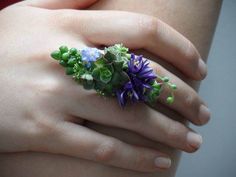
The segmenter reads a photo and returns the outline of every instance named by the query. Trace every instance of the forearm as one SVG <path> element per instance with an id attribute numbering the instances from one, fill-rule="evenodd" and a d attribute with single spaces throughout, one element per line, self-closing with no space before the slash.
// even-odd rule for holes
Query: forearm
<path id="1" fill-rule="evenodd" d="M 87 161 L 63 156 L 39 153 L 28 153 L 5 155 L 0 156 L 0 171 L 5 172 L 4 176 L 25 176 L 23 177 L 32 176 L 44 176 L 40 173 L 48 174 L 52 177 L 69 176 L 82 176 L 86 177 L 90 176 L 97 177 L 122 177 L 127 176 L 131 177 L 152 176 L 174 176 L 178 160 L 178 153 L 174 150 L 147 140 L 134 134 L 130 134 L 122 130 L 117 130 L 92 124 L 87 125 L 104 133 L 116 136 L 127 141 L 128 142 L 157 148 L 172 154 L 173 165 L 171 169 L 165 172 L 150 174 L 141 174 L 105 166 Z M 177 1 L 165 0 L 148 0 L 144 2 L 143 0 L 104 0 L 92 7 L 95 9 L 107 9 L 126 10 L 135 12 L 139 12 L 155 16 L 172 26 L 187 37 L 195 44 L 204 60 L 206 60 L 209 50 L 210 45 L 220 8 L 221 2 L 220 0 L 207 0 L 203 1 L 193 0 L 181 0 Z M 165 65 L 167 69 L 179 75 L 181 75 L 172 68 L 162 61 L 158 60 Z M 173 115 L 171 117 L 183 119 L 174 113 L 168 111 L 165 113 Z M 156 58 L 152 55 L 148 54 L 144 51 L 148 57 L 149 55 L 152 59 Z M 193 86 L 193 84 L 190 80 L 189 82 L 195 89 L 197 86 Z"/>

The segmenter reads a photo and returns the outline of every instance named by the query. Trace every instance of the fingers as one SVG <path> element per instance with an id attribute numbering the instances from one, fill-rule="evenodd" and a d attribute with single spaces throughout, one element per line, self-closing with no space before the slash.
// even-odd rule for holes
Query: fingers
<path id="1" fill-rule="evenodd" d="M 43 142 L 43 148 L 46 152 L 53 153 L 57 153 L 76 157 L 94 161 L 105 164 L 127 169 L 144 172 L 150 172 L 159 170 L 169 168 L 171 164 L 171 160 L 165 155 L 155 150 L 135 146 L 127 144 L 119 140 L 96 132 L 89 129 L 85 127 L 68 122 L 61 122 L 52 128 L 54 133 L 50 134 L 46 137 L 42 137 L 42 142 L 40 142 L 40 146 L 36 145 L 35 147 L 42 147 Z M 35 150 L 40 151 L 43 149 L 32 149 Z"/>
<path id="2" fill-rule="evenodd" d="M 94 92 L 85 90 L 81 87 L 75 84 L 73 89 L 71 89 L 70 93 L 73 93 L 73 97 L 70 97 L 70 104 L 66 104 L 65 108 L 69 114 L 74 116 L 81 117 L 90 121 L 110 126 L 114 126 L 122 128 L 136 132 L 151 139 L 165 144 L 175 148 L 183 150 L 187 152 L 192 152 L 197 150 L 200 146 L 202 142 L 201 136 L 193 132 L 188 128 L 182 124 L 169 118 L 146 105 L 141 103 L 130 106 L 127 105 L 125 109 L 121 109 L 118 104 L 117 100 L 114 98 L 108 98 L 102 97 L 98 95 Z"/>
<path id="3" fill-rule="evenodd" d="M 111 45 L 115 43 L 123 43 L 128 47 L 133 49 L 138 48 L 143 48 L 161 57 L 176 67 L 181 71 L 191 78 L 198 80 L 204 78 L 206 74 L 206 66 L 193 44 L 187 39 L 168 25 L 154 17 L 127 12 L 111 11 L 86 11 L 80 12 L 70 11 L 71 16 L 72 16 L 78 20 L 77 26 L 74 20 L 66 24 L 77 30 L 76 32 L 81 34 L 90 42 L 97 45 Z M 64 13 L 68 13 L 65 10 Z"/>
<path id="4" fill-rule="evenodd" d="M 59 0 L 27 0 L 29 1 L 25 1 L 17 4 L 22 5 L 27 5 L 41 8 L 54 9 L 80 9 L 85 8 L 93 4 L 99 0 L 65 0 L 67 1 Z"/>
<path id="5" fill-rule="evenodd" d="M 161 66 L 154 62 L 150 61 L 150 65 L 154 70 L 155 73 L 160 76 L 165 76 L 169 77 L 172 83 L 176 84 L 178 89 L 176 89 L 174 93 L 175 99 L 175 101 L 171 104 L 167 104 L 166 99 L 167 95 L 170 91 L 171 90 L 167 88 L 169 87 L 164 87 L 164 93 L 162 93 L 159 100 L 164 104 L 170 108 L 176 111 L 182 115 L 193 123 L 197 125 L 201 125 L 205 124 L 209 121 L 210 117 L 210 112 L 208 108 L 207 108 L 205 104 L 196 92 L 196 91 L 183 81 L 173 74 L 171 73 Z M 158 105 L 156 105 L 156 109 L 158 110 Z"/>

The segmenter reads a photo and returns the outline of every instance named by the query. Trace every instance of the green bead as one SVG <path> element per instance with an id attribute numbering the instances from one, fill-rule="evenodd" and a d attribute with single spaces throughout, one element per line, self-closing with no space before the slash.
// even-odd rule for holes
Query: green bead
<path id="1" fill-rule="evenodd" d="M 60 60 L 61 58 L 61 52 L 57 50 L 51 53 L 51 57 L 55 59 L 56 60 Z"/>
<path id="2" fill-rule="evenodd" d="M 174 84 L 171 84 L 171 88 L 174 90 L 178 89 L 176 88 L 178 87 Z"/>
<path id="3" fill-rule="evenodd" d="M 74 70 L 73 67 L 66 67 L 66 73 L 67 75 L 71 75 L 74 74 Z"/>
<path id="4" fill-rule="evenodd" d="M 74 66 L 75 65 L 77 61 L 76 58 L 70 58 L 67 63 L 69 66 Z"/>
<path id="5" fill-rule="evenodd" d="M 64 60 L 60 60 L 59 63 L 61 65 L 65 67 L 67 66 L 67 64 Z"/>
<path id="6" fill-rule="evenodd" d="M 170 104 L 172 104 L 174 102 L 174 98 L 171 96 L 170 95 L 167 99 L 167 103 Z"/>
<path id="7" fill-rule="evenodd" d="M 68 61 L 70 54 L 67 52 L 62 54 L 62 58 L 64 61 Z"/>
<path id="8" fill-rule="evenodd" d="M 165 82 L 169 82 L 169 78 L 168 77 L 164 77 L 163 80 Z"/>
<path id="9" fill-rule="evenodd" d="M 68 47 L 66 46 L 61 46 L 59 49 L 61 52 L 62 53 L 68 52 Z"/>
<path id="10" fill-rule="evenodd" d="M 76 55 L 77 53 L 77 49 L 76 48 L 72 48 L 71 47 L 70 52 L 72 55 Z"/>

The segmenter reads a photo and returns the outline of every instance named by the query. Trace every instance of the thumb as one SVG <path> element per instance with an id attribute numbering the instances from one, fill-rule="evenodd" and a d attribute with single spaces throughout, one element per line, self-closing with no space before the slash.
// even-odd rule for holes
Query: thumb
<path id="1" fill-rule="evenodd" d="M 53 9 L 81 9 L 86 8 L 90 6 L 99 0 L 66 0 L 27 0 L 29 1 L 24 1 L 20 3 L 17 4 L 22 5 L 24 5 L 36 7 L 42 8 Z"/>

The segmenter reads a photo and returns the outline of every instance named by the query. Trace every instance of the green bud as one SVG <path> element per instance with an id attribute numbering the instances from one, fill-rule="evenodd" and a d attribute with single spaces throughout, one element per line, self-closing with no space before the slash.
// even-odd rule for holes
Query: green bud
<path id="1" fill-rule="evenodd" d="M 176 88 L 178 87 L 174 84 L 171 84 L 171 88 L 174 90 L 178 89 Z"/>
<path id="2" fill-rule="evenodd" d="M 70 54 L 67 52 L 62 54 L 62 58 L 64 61 L 68 61 Z"/>
<path id="3" fill-rule="evenodd" d="M 65 67 L 67 66 L 67 64 L 64 60 L 60 60 L 59 63 L 61 65 Z"/>
<path id="4" fill-rule="evenodd" d="M 55 59 L 56 60 L 60 60 L 61 58 L 61 52 L 57 50 L 51 53 L 51 57 Z"/>
<path id="5" fill-rule="evenodd" d="M 93 80 L 85 80 L 84 79 L 83 84 L 84 89 L 85 89 L 89 90 L 94 88 L 95 84 L 94 84 Z"/>
<path id="6" fill-rule="evenodd" d="M 168 96 L 166 100 L 168 104 L 172 104 L 174 102 L 174 98 L 171 96 L 169 96 L 169 98 Z"/>
<path id="7" fill-rule="evenodd" d="M 62 46 L 58 49 L 60 50 L 62 54 L 66 52 L 68 52 L 68 47 L 66 46 Z"/>
<path id="8" fill-rule="evenodd" d="M 161 84 L 156 82 L 155 80 L 152 86 L 154 89 L 159 90 L 160 90 L 162 85 Z"/>
<path id="9" fill-rule="evenodd" d="M 66 73 L 67 75 L 71 75 L 74 74 L 74 70 L 73 67 L 66 67 Z"/>
<path id="10" fill-rule="evenodd" d="M 93 81 L 93 78 L 91 74 L 88 74 L 86 73 L 82 75 L 81 78 L 82 79 L 89 81 Z"/>
<path id="11" fill-rule="evenodd" d="M 168 77 L 164 77 L 163 80 L 165 82 L 169 82 L 169 78 Z"/>
<path id="12" fill-rule="evenodd" d="M 78 51 L 77 50 L 76 48 L 72 48 L 71 47 L 70 52 L 72 55 L 76 55 Z"/>
<path id="13" fill-rule="evenodd" d="M 69 66 L 74 66 L 75 65 L 77 61 L 76 58 L 73 57 L 69 59 L 67 63 Z"/>

